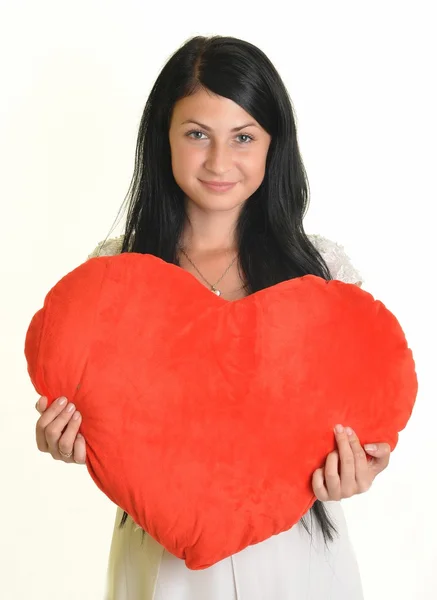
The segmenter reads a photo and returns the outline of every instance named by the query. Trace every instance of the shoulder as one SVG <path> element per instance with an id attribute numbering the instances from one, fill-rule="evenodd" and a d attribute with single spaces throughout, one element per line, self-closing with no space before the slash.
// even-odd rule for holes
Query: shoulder
<path id="1" fill-rule="evenodd" d="M 343 245 L 318 234 L 311 234 L 307 236 L 322 256 L 326 263 L 333 278 L 344 282 L 358 284 L 363 282 L 363 277 L 359 271 L 352 262 Z"/>
<path id="2" fill-rule="evenodd" d="M 120 236 L 106 240 L 100 242 L 94 250 L 88 255 L 87 259 L 103 256 L 110 256 L 118 254 L 121 252 L 124 236 L 125 235 L 120 235 Z"/>
<path id="3" fill-rule="evenodd" d="M 309 234 L 308 238 L 322 256 L 326 263 L 333 278 L 348 283 L 362 283 L 363 279 L 362 275 L 352 262 L 342 245 L 318 234 Z M 102 241 L 97 246 L 88 256 L 89 259 L 101 256 L 112 256 L 120 253 L 123 244 L 124 234 L 117 237 Z"/>

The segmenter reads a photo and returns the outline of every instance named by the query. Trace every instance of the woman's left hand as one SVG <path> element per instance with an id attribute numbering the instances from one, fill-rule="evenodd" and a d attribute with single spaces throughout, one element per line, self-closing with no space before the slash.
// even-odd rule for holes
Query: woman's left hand
<path id="1" fill-rule="evenodd" d="M 355 432 L 349 427 L 344 428 L 339 424 L 334 429 L 336 438 L 338 449 L 330 453 L 327 458 L 324 467 L 316 470 L 313 475 L 312 482 L 313 491 L 319 501 L 337 501 L 368 491 L 376 476 L 388 466 L 390 458 L 390 445 L 386 443 L 367 444 L 363 449 Z M 366 453 L 373 458 L 368 462 Z"/>

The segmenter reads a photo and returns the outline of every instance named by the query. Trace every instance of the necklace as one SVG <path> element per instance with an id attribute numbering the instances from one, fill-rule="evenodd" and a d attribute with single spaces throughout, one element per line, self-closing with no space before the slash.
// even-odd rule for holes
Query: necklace
<path id="1" fill-rule="evenodd" d="M 221 296 L 221 291 L 216 287 L 225 276 L 238 258 L 238 253 L 234 258 L 220 278 L 213 284 L 206 280 L 206 279 L 181 246 L 179 246 L 180 251 L 181 251 L 203 280 L 205 281 L 210 288 L 212 292 L 218 296 Z M 242 289 L 247 286 L 242 286 L 238 291 Z"/>

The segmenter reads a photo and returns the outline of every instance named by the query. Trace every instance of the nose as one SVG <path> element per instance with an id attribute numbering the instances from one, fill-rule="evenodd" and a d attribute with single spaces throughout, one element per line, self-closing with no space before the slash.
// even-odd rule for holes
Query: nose
<path id="1" fill-rule="evenodd" d="M 217 174 L 223 174 L 231 170 L 233 165 L 232 150 L 227 144 L 216 144 L 211 144 L 205 164 L 206 169 Z"/>

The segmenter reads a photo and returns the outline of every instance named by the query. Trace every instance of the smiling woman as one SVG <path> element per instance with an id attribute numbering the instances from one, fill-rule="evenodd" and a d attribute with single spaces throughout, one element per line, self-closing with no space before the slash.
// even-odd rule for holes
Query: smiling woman
<path id="1" fill-rule="evenodd" d="M 320 235 L 306 235 L 303 224 L 309 201 L 308 181 L 298 146 L 295 118 L 288 93 L 274 65 L 258 47 L 234 37 L 195 37 L 189 40 L 170 57 L 153 86 L 140 121 L 125 231 L 119 239 L 101 243 L 90 257 L 128 252 L 150 254 L 190 272 L 200 283 L 225 300 L 234 301 L 287 280 L 313 274 L 325 280 L 338 279 L 349 284 L 363 281 L 342 246 Z M 314 493 L 321 496 L 297 525 L 203 570 L 193 571 L 134 523 L 130 516 L 118 507 L 111 548 L 106 600 L 325 600 L 359 600 L 363 598 L 359 572 L 340 503 L 331 500 L 341 492 L 338 461 L 334 455 L 314 477 Z M 79 449 L 85 455 L 85 440 L 76 438 L 80 421 L 73 422 L 58 404 L 48 416 L 43 414 L 37 426 L 40 448 L 60 459 L 58 449 L 71 456 L 65 462 L 73 462 Z M 342 433 L 340 462 L 344 456 L 349 465 L 353 447 L 362 459 L 364 453 L 357 439 Z M 359 470 L 347 474 L 348 491 L 364 489 L 356 484 L 365 468 L 361 459 Z M 50 446 L 47 442 L 46 428 L 50 431 Z M 210 322 L 211 332 L 218 324 Z"/>

